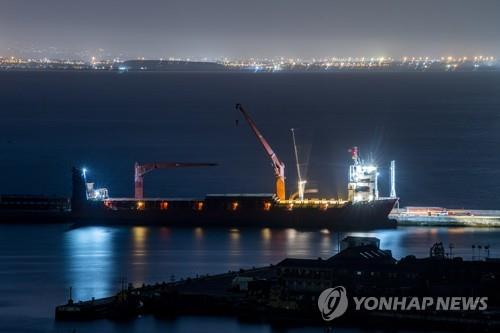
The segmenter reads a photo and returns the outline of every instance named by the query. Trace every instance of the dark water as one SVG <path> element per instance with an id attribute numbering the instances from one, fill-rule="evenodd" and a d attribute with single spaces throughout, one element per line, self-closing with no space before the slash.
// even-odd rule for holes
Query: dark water
<path id="1" fill-rule="evenodd" d="M 56 323 L 53 319 L 53 306 L 65 302 L 68 296 L 67 287 L 73 286 L 75 300 L 109 295 L 117 291 L 123 277 L 135 284 L 152 283 L 171 279 L 172 274 L 177 279 L 198 274 L 215 273 L 276 263 L 286 257 L 309 258 L 327 258 L 337 252 L 339 234 L 316 231 L 299 231 L 292 229 L 249 229 L 237 230 L 215 229 L 181 229 L 146 227 L 89 227 L 77 229 L 54 225 L 38 226 L 22 226 L 0 225 L 0 332 L 70 332 L 75 328 L 80 332 L 268 332 L 275 331 L 270 325 L 242 323 L 232 318 L 184 317 L 171 321 L 156 320 L 149 315 L 126 324 L 122 324 L 104 320 L 85 323 Z M 453 254 L 471 259 L 471 244 L 491 244 L 491 256 L 500 256 L 500 230 L 477 229 L 415 228 L 401 228 L 353 235 L 367 235 L 380 237 L 382 248 L 391 249 L 397 258 L 410 254 L 428 256 L 428 248 L 437 240 L 454 244 Z M 284 332 L 323 332 L 320 328 L 301 328 L 277 331 Z M 361 332 L 355 329 L 343 329 L 338 332 Z"/>
<path id="2" fill-rule="evenodd" d="M 270 192 L 273 188 L 273 177 L 269 162 L 244 122 L 234 109 L 234 103 L 242 102 L 252 114 L 264 134 L 286 164 L 289 189 L 296 181 L 289 128 L 296 127 L 301 158 L 310 184 L 326 195 L 345 194 L 350 146 L 359 145 L 366 158 L 371 154 L 381 167 L 381 194 L 388 194 L 388 162 L 394 158 L 397 162 L 397 189 L 404 205 L 423 205 L 499 209 L 500 167 L 500 73 L 415 73 L 297 74 L 137 74 L 48 72 L 28 73 L 1 72 L 0 79 L 0 193 L 36 193 L 68 195 L 70 191 L 70 169 L 72 165 L 86 166 L 99 185 L 109 187 L 112 196 L 132 195 L 133 161 L 215 161 L 220 166 L 209 169 L 158 171 L 147 176 L 145 187 L 147 196 L 188 196 L 227 192 Z M 135 284 L 230 270 L 275 263 L 288 256 L 304 258 L 329 257 L 336 252 L 338 235 L 311 231 L 257 229 L 253 230 L 143 228 L 85 228 L 72 230 L 65 226 L 0 226 L 0 332 L 7 332 L 95 332 L 270 332 L 276 329 L 264 324 L 246 324 L 230 318 L 204 318 L 184 317 L 174 321 L 160 321 L 146 316 L 126 325 L 105 321 L 78 324 L 53 322 L 53 307 L 67 299 L 67 287 L 73 286 L 75 299 L 104 296 L 116 292 L 122 277 Z M 493 256 L 500 256 L 500 230 L 468 229 L 405 228 L 371 233 L 382 239 L 382 247 L 391 249 L 397 258 L 408 254 L 427 255 L 429 246 L 437 240 L 455 244 L 454 254 L 471 257 L 471 244 L 491 244 Z M 289 331 L 318 332 L 316 328 L 302 328 Z"/>
<path id="3" fill-rule="evenodd" d="M 248 127 L 234 109 L 235 102 L 242 102 L 252 114 L 264 134 L 286 164 L 289 189 L 295 188 L 296 176 L 289 128 L 296 127 L 301 157 L 310 185 L 319 189 L 325 196 L 345 193 L 349 160 L 348 148 L 357 144 L 366 158 L 372 155 L 381 167 L 381 194 L 388 194 L 388 162 L 394 158 L 398 163 L 397 189 L 404 205 L 427 205 L 493 209 L 500 208 L 498 193 L 500 184 L 500 73 L 400 73 L 252 74 L 140 73 L 136 74 L 51 72 L 21 73 L 1 72 L 0 77 L 0 193 L 49 193 L 67 195 L 70 191 L 70 169 L 72 165 L 86 166 L 98 184 L 109 187 L 112 196 L 129 196 L 133 190 L 133 161 L 215 161 L 221 165 L 208 169 L 158 171 L 147 176 L 145 182 L 146 194 L 150 196 L 190 196 L 211 193 L 269 192 L 273 190 L 273 175 L 267 158 Z M 240 118 L 240 126 L 235 126 L 235 118 Z"/>

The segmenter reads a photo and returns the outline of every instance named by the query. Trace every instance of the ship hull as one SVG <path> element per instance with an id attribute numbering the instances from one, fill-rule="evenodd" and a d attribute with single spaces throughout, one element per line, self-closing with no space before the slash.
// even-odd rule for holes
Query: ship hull
<path id="1" fill-rule="evenodd" d="M 207 209 L 200 211 L 195 210 L 186 204 L 186 208 L 176 208 L 163 210 L 151 209 L 140 210 L 128 209 L 110 209 L 99 203 L 87 207 L 78 212 L 72 212 L 72 220 L 82 224 L 103 225 L 150 225 L 184 227 L 263 227 L 276 228 L 280 227 L 291 228 L 319 228 L 353 230 L 367 230 L 381 228 L 391 228 L 396 226 L 395 222 L 387 217 L 394 206 L 396 199 L 385 199 L 368 203 L 346 204 L 340 207 L 333 207 L 326 209 L 321 209 L 317 207 L 302 207 L 290 209 L 276 205 L 267 210 L 257 208 L 236 210 L 222 209 Z"/>

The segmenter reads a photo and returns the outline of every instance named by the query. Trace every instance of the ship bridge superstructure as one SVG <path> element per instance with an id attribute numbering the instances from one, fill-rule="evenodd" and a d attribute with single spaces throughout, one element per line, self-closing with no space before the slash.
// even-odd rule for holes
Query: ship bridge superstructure
<path id="1" fill-rule="evenodd" d="M 353 162 L 349 169 L 348 197 L 348 201 L 355 203 L 360 202 L 370 202 L 379 199 L 378 184 L 378 167 L 372 163 L 367 163 L 360 158 L 358 147 L 354 147 L 350 149 Z"/>

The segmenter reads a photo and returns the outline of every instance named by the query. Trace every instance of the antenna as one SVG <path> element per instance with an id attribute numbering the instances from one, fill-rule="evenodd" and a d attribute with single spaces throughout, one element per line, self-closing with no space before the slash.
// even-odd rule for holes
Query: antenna
<path id="1" fill-rule="evenodd" d="M 307 182 L 307 181 L 303 180 L 301 174 L 299 160 L 298 153 L 295 136 L 295 132 L 294 128 L 291 128 L 293 142 L 294 148 L 294 152 L 296 161 L 296 165 L 298 178 L 298 192 L 299 200 L 303 201 L 304 200 L 305 186 Z"/>

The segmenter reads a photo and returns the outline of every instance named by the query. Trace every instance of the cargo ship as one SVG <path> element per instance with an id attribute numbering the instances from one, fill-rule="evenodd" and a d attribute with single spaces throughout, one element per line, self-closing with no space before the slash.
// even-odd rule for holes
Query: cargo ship
<path id="1" fill-rule="evenodd" d="M 379 197 L 377 181 L 378 170 L 376 165 L 363 161 L 359 156 L 358 147 L 350 149 L 353 164 L 349 168 L 348 199 L 305 198 L 305 182 L 299 176 L 298 191 L 286 198 L 284 163 L 278 157 L 259 130 L 250 116 L 241 105 L 237 103 L 236 107 L 242 114 L 272 162 L 275 178 L 275 193 L 253 194 L 209 194 L 201 198 L 143 198 L 143 177 L 147 172 L 161 168 L 212 166 L 214 163 L 183 163 L 179 162 L 135 164 L 135 194 L 133 198 L 110 198 L 106 188 L 95 188 L 93 182 L 88 181 L 85 169 L 73 168 L 72 176 L 73 190 L 71 199 L 73 220 L 81 223 L 102 224 L 132 224 L 203 227 L 282 227 L 305 228 L 366 229 L 395 227 L 395 222 L 387 217 L 398 200 L 395 196 L 385 198 Z"/>

